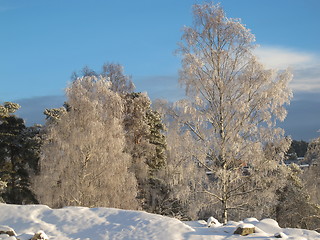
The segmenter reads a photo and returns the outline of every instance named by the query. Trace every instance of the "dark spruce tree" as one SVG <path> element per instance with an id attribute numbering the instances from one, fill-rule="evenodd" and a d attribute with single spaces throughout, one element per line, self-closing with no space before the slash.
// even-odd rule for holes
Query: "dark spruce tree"
<path id="1" fill-rule="evenodd" d="M 163 134 L 165 130 L 165 127 L 162 121 L 161 116 L 158 112 L 151 109 L 149 109 L 146 113 L 146 121 L 149 127 L 149 134 L 148 138 L 150 144 L 154 145 L 154 151 L 152 155 L 148 160 L 147 163 L 150 168 L 151 171 L 155 171 L 160 169 L 166 165 L 166 153 L 165 153 L 167 145 L 166 142 L 165 135 Z"/>
<path id="2" fill-rule="evenodd" d="M 160 114 L 150 108 L 151 102 L 148 96 L 143 93 L 128 93 L 122 97 L 125 99 L 125 114 L 124 125 L 126 132 L 126 139 L 127 143 L 126 150 L 132 157 L 132 170 L 135 174 L 138 184 L 138 198 L 141 206 L 145 211 L 154 212 L 158 207 L 158 198 L 162 195 L 161 186 L 161 180 L 156 177 L 159 170 L 165 166 L 166 162 L 166 142 L 164 134 L 164 125 L 162 122 Z"/>
<path id="3" fill-rule="evenodd" d="M 28 127 L 25 126 L 23 119 L 14 116 L 13 114 L 19 107 L 19 105 L 11 103 L 6 103 L 0 107 L 2 109 L 0 117 L 0 179 L 6 183 L 6 187 L 2 193 L 1 196 L 4 202 L 16 204 L 33 203 L 37 203 L 35 196 L 30 188 L 31 174 L 38 172 L 38 160 L 40 144 L 41 143 L 39 135 L 40 130 L 40 126 Z"/>
<path id="4" fill-rule="evenodd" d="M 287 153 L 289 160 L 298 160 L 298 158 L 302 158 L 305 157 L 306 153 L 308 149 L 308 142 L 302 140 L 298 141 L 296 140 L 292 140 L 291 145 Z"/>

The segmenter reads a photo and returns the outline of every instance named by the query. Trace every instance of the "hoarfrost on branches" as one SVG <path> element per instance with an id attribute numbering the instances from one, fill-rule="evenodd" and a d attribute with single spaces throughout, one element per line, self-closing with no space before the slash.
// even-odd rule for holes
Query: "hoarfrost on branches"
<path id="1" fill-rule="evenodd" d="M 190 132 L 194 139 L 194 149 L 198 149 L 191 157 L 213 174 L 214 182 L 203 190 L 220 203 L 223 221 L 227 222 L 229 210 L 250 208 L 253 203 L 249 201 L 249 196 L 262 201 L 265 193 L 270 197 L 274 188 L 267 188 L 281 168 L 278 164 L 283 160 L 284 154 L 290 143 L 290 139 L 284 138 L 284 131 L 276 127 L 277 120 L 283 121 L 286 115 L 285 104 L 289 104 L 292 94 L 288 84 L 292 77 L 290 71 L 278 72 L 265 69 L 263 65 L 258 62 L 252 51 L 254 47 L 254 35 L 237 19 L 227 18 L 220 5 L 206 4 L 194 6 L 194 27 L 185 27 L 178 53 L 182 56 L 182 69 L 180 73 L 180 83 L 185 88 L 188 99 L 178 102 L 176 106 L 183 110 L 178 113 L 174 107 L 169 114 L 178 120 L 182 129 Z M 247 195 L 247 202 L 238 201 Z M 257 191 L 261 192 L 258 197 Z"/>
<path id="2" fill-rule="evenodd" d="M 35 189 L 41 202 L 56 207 L 75 205 L 92 207 L 97 206 L 103 206 L 136 209 L 137 205 L 136 198 L 136 181 L 134 175 L 129 170 L 131 163 L 131 156 L 124 152 L 125 144 L 125 133 L 122 125 L 124 104 L 119 94 L 111 90 L 111 84 L 105 78 L 93 76 L 86 76 L 75 80 L 66 90 L 68 99 L 65 105 L 67 109 L 56 119 L 49 119 L 45 127 L 45 139 L 41 151 L 40 174 L 35 180 Z"/>

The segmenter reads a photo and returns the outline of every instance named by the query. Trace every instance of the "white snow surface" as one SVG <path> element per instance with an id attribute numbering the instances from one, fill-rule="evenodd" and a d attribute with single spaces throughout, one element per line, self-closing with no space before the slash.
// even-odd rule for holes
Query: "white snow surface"
<path id="1" fill-rule="evenodd" d="M 207 221 L 207 226 L 210 227 L 219 227 L 223 225 L 218 221 L 218 220 L 211 216 Z"/>
<path id="2" fill-rule="evenodd" d="M 22 205 L 0 204 L 0 229 L 6 229 L 9 227 L 15 230 L 18 239 L 23 240 L 30 239 L 34 233 L 42 231 L 47 235 L 50 240 L 108 240 L 118 239 L 129 240 L 133 239 L 146 240 L 181 240 L 185 239 L 196 240 L 247 240 L 277 239 L 274 234 L 283 235 L 283 239 L 298 240 L 320 239 L 320 234 L 314 231 L 300 229 L 280 228 L 277 222 L 271 219 L 266 219 L 259 221 L 253 217 L 240 222 L 229 221 L 226 225 L 222 225 L 218 227 L 208 228 L 206 220 L 183 222 L 176 219 L 140 211 L 132 211 L 109 208 L 66 207 L 61 209 L 52 209 L 44 205 Z M 234 235 L 233 233 L 238 226 L 244 226 L 247 224 L 255 225 L 256 233 L 246 236 Z M 0 235 L 0 240 L 16 239 L 17 238 Z"/>
<path id="3" fill-rule="evenodd" d="M 254 228 L 256 227 L 252 224 L 248 223 L 241 223 L 236 227 L 245 228 Z"/>

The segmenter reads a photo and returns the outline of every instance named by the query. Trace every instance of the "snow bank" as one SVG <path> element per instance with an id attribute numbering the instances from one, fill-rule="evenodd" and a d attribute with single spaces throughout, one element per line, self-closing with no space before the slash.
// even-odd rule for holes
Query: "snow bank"
<path id="1" fill-rule="evenodd" d="M 253 218 L 246 219 L 242 222 L 234 222 L 230 221 L 225 225 L 221 225 L 213 227 L 208 227 L 207 222 L 203 220 L 199 221 L 182 222 L 176 219 L 171 218 L 139 211 L 130 211 L 108 208 L 98 208 L 68 207 L 60 209 L 52 209 L 43 205 L 20 205 L 0 204 L 0 225 L 4 225 L 7 230 L 11 228 L 15 230 L 17 237 L 21 240 L 28 240 L 36 233 L 42 230 L 47 235 L 50 240 L 91 240 L 122 239 L 129 240 L 134 239 L 145 240 L 181 240 L 185 239 L 196 240 L 204 239 L 205 240 L 243 240 L 248 239 L 252 240 L 271 239 L 275 239 L 281 235 L 283 239 L 298 240 L 320 240 L 320 234 L 314 231 L 310 231 L 301 229 L 283 229 L 278 226 L 277 222 L 271 219 L 266 219 L 259 221 Z M 234 231 L 239 225 L 244 226 L 254 226 L 256 231 L 252 234 L 245 236 L 233 235 Z M 15 240 L 16 238 L 3 235 L 0 235 L 0 240 Z M 211 218 L 215 223 L 216 219 Z"/>
<path id="2" fill-rule="evenodd" d="M 140 211 L 129 211 L 107 208 L 96 208 L 72 207 L 68 207 L 60 209 L 52 209 L 43 205 L 20 205 L 0 204 L 0 225 L 4 225 L 9 226 L 15 230 L 18 236 L 23 234 L 37 232 L 42 229 L 48 236 L 50 240 L 58 239 L 63 240 L 76 239 L 81 240 L 96 239 L 94 240 L 117 239 L 173 239 L 183 239 L 183 235 L 194 230 L 180 221 L 172 218 L 161 216 Z"/>

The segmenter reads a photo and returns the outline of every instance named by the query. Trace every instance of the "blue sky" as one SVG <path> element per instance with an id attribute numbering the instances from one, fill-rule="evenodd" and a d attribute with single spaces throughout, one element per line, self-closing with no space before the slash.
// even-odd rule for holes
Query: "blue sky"
<path id="1" fill-rule="evenodd" d="M 0 0 L 0 101 L 14 101 L 23 105 L 19 113 L 29 124 L 37 121 L 41 117 L 44 108 L 56 107 L 62 105 L 64 90 L 70 80 L 71 73 L 79 70 L 86 65 L 98 71 L 105 62 L 115 62 L 123 65 L 127 74 L 131 75 L 138 91 L 147 91 L 151 99 L 160 98 L 175 100 L 183 97 L 183 92 L 178 86 L 177 82 L 181 59 L 173 54 L 176 49 L 182 33 L 182 26 L 192 24 L 192 4 L 204 2 L 200 0 L 114 0 Z M 295 96 L 289 108 L 289 115 L 283 126 L 293 138 L 309 140 L 320 135 L 317 131 L 320 127 L 320 42 L 320 0 L 222 0 L 221 4 L 229 17 L 241 19 L 256 37 L 257 42 L 260 46 L 256 53 L 267 66 L 282 69 L 290 66 L 295 76 L 291 86 L 294 90 Z"/>

